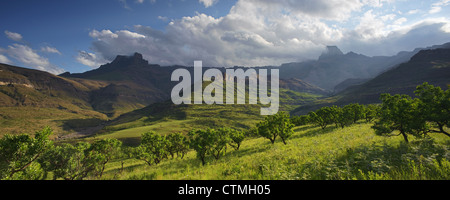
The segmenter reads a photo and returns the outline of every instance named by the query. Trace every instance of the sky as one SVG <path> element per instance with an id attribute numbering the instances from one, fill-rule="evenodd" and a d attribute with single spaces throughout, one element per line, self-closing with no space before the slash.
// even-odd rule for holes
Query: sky
<path id="1" fill-rule="evenodd" d="M 336 45 L 345 53 L 352 51 L 370 56 L 394 55 L 401 51 L 410 51 L 418 47 L 426 47 L 450 42 L 450 0 L 277 0 L 82 0 L 1 0 L 0 5 L 0 62 L 13 65 L 41 70 L 56 74 L 65 72 L 78 73 L 94 69 L 113 60 L 118 55 L 131 55 L 136 51 L 152 64 L 193 66 L 194 60 L 202 60 L 204 66 L 226 67 L 237 66 L 263 66 L 317 59 L 327 46 Z"/>

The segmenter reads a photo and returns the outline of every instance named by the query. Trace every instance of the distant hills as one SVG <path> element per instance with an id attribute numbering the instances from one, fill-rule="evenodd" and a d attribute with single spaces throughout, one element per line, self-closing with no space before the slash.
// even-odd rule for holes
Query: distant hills
<path id="1" fill-rule="evenodd" d="M 115 60 L 110 63 L 103 65 L 96 69 L 82 73 L 76 74 L 65 73 L 60 75 L 61 77 L 82 79 L 87 80 L 105 81 L 109 85 L 90 92 L 90 102 L 94 110 L 107 114 L 112 117 L 127 112 L 144 107 L 153 103 L 164 101 L 170 98 L 170 91 L 174 84 L 170 80 L 170 76 L 173 68 L 169 67 L 162 67 L 158 65 L 152 65 L 142 58 L 142 54 L 136 53 L 131 56 L 117 56 Z"/>
<path id="2" fill-rule="evenodd" d="M 438 86 L 445 90 L 450 84 L 450 49 L 435 49 L 431 50 L 422 50 L 411 58 L 410 61 L 401 64 L 393 69 L 388 71 L 361 85 L 352 87 L 338 94 L 343 97 L 337 102 L 342 104 L 356 102 L 367 104 L 379 102 L 379 97 L 381 93 L 404 94 L 414 96 L 414 91 L 418 85 L 420 85 L 425 82 Z"/>
<path id="3" fill-rule="evenodd" d="M 207 116 L 213 107 L 198 107 L 193 106 L 179 107 L 169 106 L 171 91 L 176 82 L 171 82 L 170 78 L 173 70 L 183 68 L 193 72 L 193 67 L 183 66 L 162 66 L 148 63 L 138 52 L 130 56 L 119 55 L 110 63 L 103 65 L 96 69 L 82 73 L 65 73 L 58 76 L 45 72 L 3 64 L 0 64 L 0 120 L 0 127 L 5 131 L 13 132 L 22 131 L 26 126 L 37 127 L 53 125 L 61 128 L 55 132 L 70 133 L 74 131 L 82 135 L 95 132 L 105 127 L 121 127 L 124 122 L 129 125 L 134 124 L 133 120 L 140 120 L 139 124 L 152 123 L 156 120 L 165 119 L 164 113 L 171 113 L 173 119 L 180 117 L 193 120 L 200 116 Z M 280 70 L 280 95 L 281 109 L 290 111 L 294 114 L 300 114 L 327 105 L 343 105 L 354 102 L 363 103 L 378 103 L 380 93 L 399 93 L 411 95 L 417 85 L 426 82 L 445 88 L 450 82 L 450 43 L 419 49 L 409 52 L 401 52 L 394 56 L 383 56 L 371 57 L 351 52 L 344 54 L 337 46 L 329 46 L 318 60 L 284 64 L 275 68 Z M 221 106 L 227 117 L 246 115 L 246 109 L 256 110 L 254 106 L 246 107 Z M 249 119 L 259 119 L 253 112 Z M 217 68 L 224 72 L 226 68 Z"/>
<path id="4" fill-rule="evenodd" d="M 352 85 L 350 80 L 369 80 L 386 71 L 395 67 L 400 64 L 408 61 L 421 50 L 428 49 L 446 48 L 450 47 L 450 43 L 442 45 L 438 45 L 426 48 L 418 48 L 409 52 L 400 52 L 396 55 L 392 56 L 377 56 L 371 57 L 351 52 L 344 54 L 337 46 L 328 46 L 326 51 L 320 56 L 318 60 L 308 61 L 296 63 L 289 63 L 281 65 L 280 70 L 280 76 L 282 79 L 297 78 L 324 89 L 332 92 L 341 91 L 347 87 Z M 338 85 L 346 81 L 348 82 L 343 85 Z M 353 83 L 359 84 L 359 81 Z M 339 86 L 338 89 L 334 87 Z"/>
<path id="5" fill-rule="evenodd" d="M 193 74 L 193 68 L 185 66 L 163 66 L 150 64 L 142 58 L 142 54 L 136 53 L 131 56 L 117 56 L 115 60 L 110 63 L 101 66 L 97 69 L 82 73 L 74 74 L 66 73 L 59 75 L 68 78 L 75 78 L 88 80 L 107 81 L 109 85 L 94 91 L 92 91 L 90 101 L 94 110 L 113 116 L 144 107 L 153 103 L 160 102 L 170 99 L 170 93 L 176 82 L 171 82 L 170 77 L 173 70 L 180 68 L 184 68 L 188 70 Z M 280 79 L 280 88 L 301 92 L 323 95 L 330 93 L 323 89 L 296 78 Z M 226 68 L 219 68 L 224 74 Z M 204 68 L 203 71 L 205 71 L 209 68 Z"/>
<path id="6" fill-rule="evenodd" d="M 358 103 L 365 104 L 380 103 L 380 96 L 382 93 L 399 94 L 406 94 L 414 97 L 414 92 L 417 86 L 425 82 L 438 86 L 445 90 L 450 86 L 450 46 L 448 44 L 437 47 L 440 47 L 436 49 L 431 49 L 421 50 L 408 61 L 393 68 L 364 83 L 360 82 L 355 85 L 350 87 L 331 97 L 323 99 L 307 105 L 302 106 L 293 111 L 294 114 L 304 114 L 312 110 L 318 109 L 323 106 L 336 105 L 345 105 L 351 103 Z"/>

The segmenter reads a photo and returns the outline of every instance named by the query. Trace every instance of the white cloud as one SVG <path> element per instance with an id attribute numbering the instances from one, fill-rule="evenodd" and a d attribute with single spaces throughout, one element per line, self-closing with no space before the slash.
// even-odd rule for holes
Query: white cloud
<path id="1" fill-rule="evenodd" d="M 444 7 L 450 5 L 450 0 L 440 0 L 439 2 L 432 4 L 432 6 L 430 10 L 429 11 L 430 15 L 431 14 L 439 13 L 442 9 L 442 7 Z"/>
<path id="2" fill-rule="evenodd" d="M 169 20 L 168 17 L 162 16 L 161 16 L 156 17 L 160 20 L 164 21 L 168 21 Z"/>
<path id="3" fill-rule="evenodd" d="M 433 6 L 429 11 L 430 14 L 433 14 L 438 13 L 443 9 L 439 6 Z"/>
<path id="4" fill-rule="evenodd" d="M 76 59 L 78 62 L 82 64 L 93 68 L 97 68 L 101 65 L 107 62 L 107 61 L 97 57 L 98 56 L 93 53 L 91 53 L 84 51 L 79 51 L 77 56 Z"/>
<path id="5" fill-rule="evenodd" d="M 421 11 L 418 9 L 413 9 L 415 10 L 411 10 L 406 13 L 410 15 L 411 15 L 419 13 Z"/>
<path id="6" fill-rule="evenodd" d="M 348 1 L 326 0 L 303 0 L 299 1 L 281 0 L 277 1 L 265 0 L 239 0 L 224 17 L 217 18 L 200 13 L 196 15 L 170 21 L 163 31 L 140 25 L 128 30 L 94 30 L 89 33 L 93 40 L 91 49 L 95 57 L 86 52 L 81 54 L 79 62 L 94 67 L 114 59 L 116 55 L 130 55 L 138 51 L 151 63 L 166 65 L 192 65 L 194 60 L 203 60 L 204 66 L 236 66 L 279 65 L 283 63 L 301 61 L 308 59 L 315 59 L 320 55 L 327 45 L 337 45 L 344 50 L 353 51 L 371 56 L 378 55 L 391 55 L 401 51 L 408 50 L 433 44 L 448 43 L 450 22 L 446 19 L 424 19 L 419 23 L 415 23 L 397 12 L 380 12 L 378 8 L 394 0 L 352 0 Z"/>
<path id="7" fill-rule="evenodd" d="M 46 47 L 42 47 L 41 50 L 43 52 L 52 53 L 62 55 L 60 51 L 57 49 L 53 47 L 45 46 Z"/>
<path id="8" fill-rule="evenodd" d="M 396 25 L 400 25 L 408 21 L 407 18 L 403 17 L 401 18 L 400 18 L 394 21 L 393 24 Z"/>
<path id="9" fill-rule="evenodd" d="M 12 44 L 14 45 L 9 45 L 7 51 L 8 55 L 17 60 L 30 67 L 32 67 L 36 69 L 49 72 L 55 74 L 60 74 L 60 73 L 64 72 L 64 70 L 50 63 L 48 59 L 39 55 L 37 52 L 28 46 L 20 44 Z"/>
<path id="10" fill-rule="evenodd" d="M 5 56 L 0 54 L 0 63 L 7 64 L 11 64 L 9 65 L 14 64 L 8 59 L 9 58 Z"/>
<path id="11" fill-rule="evenodd" d="M 8 38 L 14 41 L 18 42 L 22 42 L 23 38 L 21 34 L 8 31 L 9 30 L 5 30 L 4 32 L 7 37 Z"/>
<path id="12" fill-rule="evenodd" d="M 199 0 L 199 3 L 201 3 L 207 8 L 213 5 L 219 1 L 217 0 Z"/>

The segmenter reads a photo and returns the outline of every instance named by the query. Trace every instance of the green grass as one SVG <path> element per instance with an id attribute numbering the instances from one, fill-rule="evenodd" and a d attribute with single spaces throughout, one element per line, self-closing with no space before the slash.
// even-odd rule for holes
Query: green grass
<path id="1" fill-rule="evenodd" d="M 116 138 L 123 141 L 127 145 L 135 146 L 139 144 L 139 139 L 142 134 L 146 132 L 153 131 L 163 135 L 176 132 L 186 133 L 195 128 L 204 129 L 209 128 L 232 127 L 243 130 L 251 128 L 258 122 L 264 119 L 260 114 L 260 107 L 255 105 L 184 105 L 167 108 L 164 106 L 174 106 L 171 104 L 165 104 L 163 103 L 137 111 L 118 119 L 117 123 L 113 123 L 102 130 L 99 134 L 93 137 L 87 139 L 90 140 L 105 138 Z"/>
<path id="2" fill-rule="evenodd" d="M 155 166 L 149 166 L 138 160 L 133 159 L 119 160 L 108 164 L 103 179 L 126 179 L 139 180 L 143 179 L 174 180 L 186 179 L 203 180 L 283 180 L 305 180 L 365 179 L 450 179 L 450 163 L 444 159 L 450 160 L 449 142 L 449 138 L 439 135 L 433 135 L 434 143 L 427 140 L 417 139 L 409 144 L 404 143 L 401 137 L 384 137 L 375 135 L 370 124 L 354 124 L 343 129 L 330 127 L 323 130 L 317 127 L 305 126 L 295 128 L 295 133 L 285 146 L 280 140 L 273 145 L 267 140 L 262 138 L 251 138 L 244 141 L 240 150 L 236 151 L 229 148 L 225 156 L 218 160 L 209 157 L 205 166 L 197 159 L 194 151 L 189 152 L 184 159 L 177 158 L 167 160 Z M 129 134 L 138 134 L 142 129 L 131 129 Z M 126 132 L 116 132 L 117 136 Z"/>
<path id="3" fill-rule="evenodd" d="M 0 129 L 1 127 L 0 137 L 6 134 L 20 134 L 24 133 L 33 134 L 37 130 L 42 130 L 45 126 L 50 126 L 54 132 L 53 137 L 67 134 L 76 131 L 76 129 L 98 125 L 102 120 L 106 120 L 106 116 L 95 111 L 80 109 L 75 107 L 73 108 L 44 108 L 25 106 L 20 107 L 0 107 Z"/>

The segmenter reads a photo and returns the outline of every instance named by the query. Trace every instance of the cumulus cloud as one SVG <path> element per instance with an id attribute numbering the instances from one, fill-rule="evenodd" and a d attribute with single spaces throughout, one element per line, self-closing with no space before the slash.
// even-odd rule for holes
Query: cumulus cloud
<path id="1" fill-rule="evenodd" d="M 97 68 L 101 65 L 107 62 L 104 59 L 97 57 L 97 55 L 93 53 L 91 53 L 84 51 L 79 51 L 77 57 L 76 55 L 76 60 L 80 63 L 82 64 L 93 68 Z"/>
<path id="2" fill-rule="evenodd" d="M 442 7 L 444 7 L 450 5 L 450 0 L 440 0 L 439 2 L 432 4 L 432 6 L 430 10 L 429 11 L 430 15 L 431 14 L 439 13 L 442 9 Z"/>
<path id="3" fill-rule="evenodd" d="M 41 50 L 43 52 L 52 53 L 62 55 L 60 51 L 57 49 L 53 47 L 45 46 L 46 47 L 42 47 Z"/>
<path id="4" fill-rule="evenodd" d="M 91 56 L 86 52 L 80 53 L 78 62 L 94 67 L 114 59 L 116 55 L 130 55 L 138 51 L 151 63 L 166 65 L 192 65 L 194 60 L 203 60 L 204 66 L 224 66 L 228 67 L 238 65 L 246 66 L 279 65 L 283 63 L 315 59 L 322 53 L 327 45 L 337 45 L 344 50 L 353 51 L 371 56 L 378 55 L 391 55 L 397 52 L 430 45 L 448 42 L 450 22 L 446 18 L 438 19 L 424 19 L 416 23 L 412 23 L 400 13 L 389 13 L 377 12 L 376 9 L 394 0 L 351 0 L 347 1 L 327 0 L 303 0 L 299 1 L 281 0 L 277 1 L 265 0 L 239 0 L 224 17 L 217 18 L 199 13 L 194 16 L 188 16 L 170 21 L 163 32 L 147 26 L 137 25 L 128 30 L 94 30 L 89 33 L 93 40 L 91 48 L 93 52 Z M 345 23 L 355 24 L 349 27 Z"/>
<path id="5" fill-rule="evenodd" d="M 207 8 L 213 5 L 219 1 L 217 0 L 199 0 L 200 4 L 201 3 Z"/>
<path id="6" fill-rule="evenodd" d="M 7 37 L 8 38 L 14 41 L 18 42 L 22 42 L 23 38 L 21 34 L 8 31 L 9 30 L 5 30 L 4 32 Z"/>
<path id="7" fill-rule="evenodd" d="M 20 44 L 12 44 L 14 45 L 9 45 L 7 50 L 6 51 L 10 57 L 11 57 L 23 63 L 28 66 L 32 67 L 36 69 L 49 72 L 55 74 L 59 74 L 63 72 L 64 72 L 64 70 L 50 63 L 48 59 L 39 55 L 37 52 L 28 46 Z"/>
<path id="8" fill-rule="evenodd" d="M 9 58 L 5 56 L 1 54 L 0 54 L 0 63 L 7 64 L 14 64 L 8 59 Z"/>

